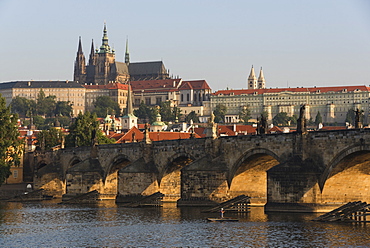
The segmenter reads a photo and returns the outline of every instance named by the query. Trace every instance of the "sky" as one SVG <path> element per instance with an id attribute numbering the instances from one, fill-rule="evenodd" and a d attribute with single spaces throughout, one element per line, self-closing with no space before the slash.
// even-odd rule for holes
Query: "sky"
<path id="1" fill-rule="evenodd" d="M 246 81 L 253 65 L 258 76 L 260 68 L 263 68 L 267 88 L 357 85 L 370 85 L 370 0 L 263 0 L 259 1 L 251 0 L 139 0 L 133 1 L 63 0 L 59 1 L 27 0 L 0 0 L 0 82 L 24 80 L 73 80 L 73 70 L 77 49 L 79 36 L 81 36 L 83 49 L 86 59 L 88 60 L 92 38 L 97 48 L 101 45 L 103 26 L 106 21 L 110 46 L 116 50 L 116 61 L 124 61 L 125 45 L 128 36 L 131 62 L 157 61 L 162 60 L 171 75 L 187 80 L 205 79 L 214 91 L 222 89 L 240 89 L 248 87 Z"/>

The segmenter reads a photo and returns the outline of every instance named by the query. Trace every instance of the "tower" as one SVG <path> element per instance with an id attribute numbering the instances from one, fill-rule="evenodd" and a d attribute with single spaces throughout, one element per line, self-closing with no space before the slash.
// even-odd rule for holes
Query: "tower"
<path id="1" fill-rule="evenodd" d="M 258 81 L 258 88 L 261 89 L 265 89 L 266 87 L 265 83 L 265 79 L 263 73 L 262 67 L 261 67 L 259 76 Z"/>
<path id="2" fill-rule="evenodd" d="M 95 82 L 93 83 L 100 85 L 105 85 L 109 83 L 109 81 L 114 80 L 111 76 L 111 65 L 115 63 L 115 54 L 113 49 L 112 51 L 108 43 L 108 40 L 106 24 L 104 24 L 103 35 L 102 40 L 102 44 L 97 52 L 96 56 L 95 77 Z"/>
<path id="3" fill-rule="evenodd" d="M 257 78 L 256 78 L 254 70 L 253 65 L 252 66 L 249 77 L 248 78 L 248 89 L 257 89 Z"/>
<path id="4" fill-rule="evenodd" d="M 128 92 L 126 106 L 125 115 L 121 117 L 121 125 L 123 130 L 130 130 L 133 126 L 137 127 L 137 119 L 138 119 L 133 113 L 132 96 L 131 87 L 129 83 L 128 85 Z"/>
<path id="5" fill-rule="evenodd" d="M 79 37 L 78 51 L 77 52 L 74 68 L 74 81 L 84 82 L 86 78 L 86 70 L 85 57 L 82 50 L 81 37 Z"/>
<path id="6" fill-rule="evenodd" d="M 128 45 L 128 37 L 126 40 L 126 47 L 125 58 L 125 62 L 128 66 L 130 62 L 129 52 Z"/>
<path id="7" fill-rule="evenodd" d="M 91 50 L 90 52 L 88 64 L 86 68 L 87 73 L 86 82 L 87 83 L 95 83 L 95 72 L 96 60 L 96 56 L 94 48 L 94 44 L 93 39 L 91 45 Z"/>

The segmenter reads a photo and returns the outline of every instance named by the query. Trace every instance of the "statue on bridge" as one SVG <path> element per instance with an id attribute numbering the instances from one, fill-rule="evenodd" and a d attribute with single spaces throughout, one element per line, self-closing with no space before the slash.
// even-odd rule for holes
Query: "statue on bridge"
<path id="1" fill-rule="evenodd" d="M 263 114 L 261 114 L 261 118 L 258 120 L 257 127 L 257 133 L 260 134 L 266 134 L 267 132 L 268 127 L 267 126 L 267 120 L 265 115 Z"/>
<path id="2" fill-rule="evenodd" d="M 297 132 L 300 133 L 307 133 L 307 128 L 306 123 L 307 121 L 305 117 L 305 104 L 301 105 L 300 109 L 300 113 L 299 117 L 297 121 Z"/>
<path id="3" fill-rule="evenodd" d="M 365 111 L 359 109 L 358 107 L 355 111 L 355 127 L 356 129 L 363 128 L 362 120 L 363 114 L 361 114 Z"/>

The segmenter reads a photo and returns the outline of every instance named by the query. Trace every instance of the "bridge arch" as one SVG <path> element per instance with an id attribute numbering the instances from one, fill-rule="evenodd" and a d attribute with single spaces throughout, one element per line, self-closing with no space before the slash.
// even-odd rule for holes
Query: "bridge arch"
<path id="1" fill-rule="evenodd" d="M 71 158 L 68 163 L 67 169 L 71 168 L 75 165 L 81 162 L 82 161 L 79 157 L 75 156 Z"/>
<path id="2" fill-rule="evenodd" d="M 112 198 L 116 196 L 119 192 L 119 189 L 124 186 L 123 185 L 122 179 L 120 176 L 120 170 L 125 167 L 129 165 L 131 161 L 128 156 L 127 156 L 123 154 L 118 154 L 120 155 L 115 156 L 109 163 L 107 168 L 106 168 L 103 180 L 104 188 L 104 193 L 107 195 L 112 195 Z"/>
<path id="3" fill-rule="evenodd" d="M 158 181 L 159 191 L 164 194 L 163 201 L 166 202 L 175 202 L 181 198 L 181 170 L 186 166 L 195 160 L 195 158 L 189 154 L 182 152 L 169 157 L 165 166 L 159 173 Z"/>
<path id="4" fill-rule="evenodd" d="M 266 204 L 267 200 L 267 170 L 275 166 L 281 162 L 279 156 L 270 150 L 263 148 L 256 148 L 247 151 L 241 156 L 231 168 L 228 175 L 229 191 L 230 197 L 235 197 L 242 194 L 247 195 L 251 197 L 251 204 L 262 205 Z"/>
<path id="5" fill-rule="evenodd" d="M 319 182 L 321 193 L 321 201 L 324 203 L 328 202 L 335 203 L 340 203 L 359 200 L 364 201 L 370 201 L 370 197 L 367 193 L 370 189 L 368 182 L 370 179 L 370 145 L 361 144 L 363 145 L 356 145 L 348 147 L 337 154 L 328 164 L 320 177 Z"/>

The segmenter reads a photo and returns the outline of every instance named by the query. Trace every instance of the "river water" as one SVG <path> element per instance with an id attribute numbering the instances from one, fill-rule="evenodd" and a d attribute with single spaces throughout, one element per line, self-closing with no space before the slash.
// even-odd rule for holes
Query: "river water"
<path id="1" fill-rule="evenodd" d="M 206 221 L 206 217 L 217 217 L 218 214 L 201 213 L 202 208 L 178 208 L 172 204 L 166 204 L 160 208 L 126 208 L 109 201 L 93 205 L 61 205 L 54 201 L 46 201 L 42 202 L 18 203 L 0 203 L 0 247 L 370 247 L 370 224 L 326 223 L 321 223 L 310 221 L 319 214 L 265 213 L 262 207 L 252 207 L 249 213 L 240 215 L 225 213 L 226 217 L 238 217 L 240 222 L 231 222 L 215 223 Z"/>

